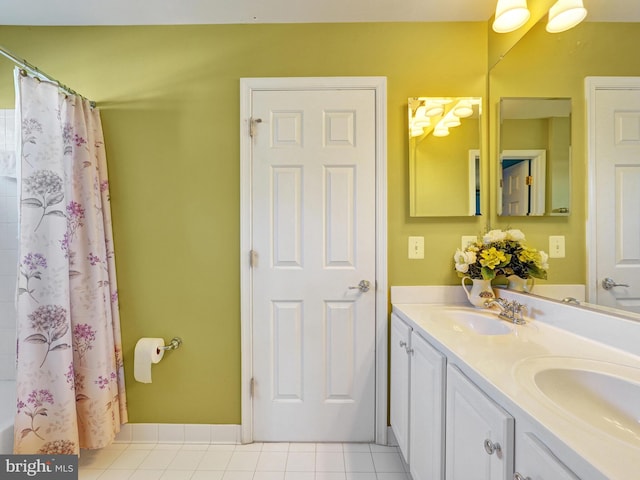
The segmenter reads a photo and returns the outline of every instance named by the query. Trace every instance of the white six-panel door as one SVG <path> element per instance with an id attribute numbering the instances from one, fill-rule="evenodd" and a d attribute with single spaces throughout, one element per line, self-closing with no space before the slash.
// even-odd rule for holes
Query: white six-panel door
<path id="1" fill-rule="evenodd" d="M 502 215 L 511 216 L 527 215 L 529 208 L 528 192 L 529 188 L 526 184 L 526 178 L 529 172 L 528 161 L 522 161 L 514 165 L 503 169 L 502 183 Z"/>
<path id="2" fill-rule="evenodd" d="M 594 89 L 592 93 L 592 108 L 590 112 L 590 153 L 592 157 L 593 181 L 590 194 L 596 217 L 590 220 L 595 222 L 595 254 L 596 260 L 595 273 L 591 279 L 590 291 L 596 293 L 595 303 L 602 305 L 640 312 L 640 218 L 638 211 L 640 204 L 640 79 L 635 79 L 635 88 Z M 610 278 L 611 287 L 605 289 L 602 282 Z M 626 83 L 634 83 L 630 78 Z"/>
<path id="3" fill-rule="evenodd" d="M 373 441 L 375 437 L 375 251 L 375 112 L 375 96 L 372 90 L 329 91 L 255 91 L 252 95 L 253 138 L 252 161 L 252 234 L 253 264 L 252 278 L 253 344 L 253 439 L 260 441 Z M 362 281 L 371 283 L 369 292 L 354 288 Z"/>

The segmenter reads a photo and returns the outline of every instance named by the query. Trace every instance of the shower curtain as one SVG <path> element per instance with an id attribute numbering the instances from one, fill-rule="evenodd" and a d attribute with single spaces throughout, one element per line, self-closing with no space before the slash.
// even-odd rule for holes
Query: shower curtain
<path id="1" fill-rule="evenodd" d="M 17 392 L 17 410 L 14 435 L 14 453 L 78 454 L 80 448 L 101 448 L 111 443 L 127 417 L 116 281 L 105 151 L 99 111 L 81 96 L 62 94 L 56 85 L 20 74 L 16 69 L 16 109 L 21 127 L 19 147 L 20 217 L 20 256 L 17 304 L 18 319 Z"/>

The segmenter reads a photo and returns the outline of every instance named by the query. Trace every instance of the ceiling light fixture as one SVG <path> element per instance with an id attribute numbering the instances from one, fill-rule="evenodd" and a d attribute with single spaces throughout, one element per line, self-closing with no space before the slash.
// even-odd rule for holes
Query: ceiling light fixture
<path id="1" fill-rule="evenodd" d="M 496 8 L 495 19 L 492 26 L 493 30 L 499 33 L 505 33 L 513 31 L 524 25 L 530 17 L 530 13 L 528 9 L 526 0 L 498 0 Z"/>
<path id="2" fill-rule="evenodd" d="M 584 20 L 587 14 L 587 10 L 584 8 L 582 0 L 559 0 L 549 9 L 549 17 L 546 30 L 551 33 L 557 33 L 562 32 L 574 27 Z"/>

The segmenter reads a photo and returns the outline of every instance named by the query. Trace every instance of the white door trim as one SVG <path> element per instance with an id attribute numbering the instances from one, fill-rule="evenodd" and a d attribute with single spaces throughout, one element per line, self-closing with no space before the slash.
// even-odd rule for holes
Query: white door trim
<path id="1" fill-rule="evenodd" d="M 588 171 L 587 198 L 586 241 L 587 265 L 587 276 L 586 301 L 592 303 L 597 303 L 597 264 L 596 260 L 597 232 L 595 177 L 596 158 L 595 151 L 595 139 L 596 91 L 601 90 L 640 90 L 640 77 L 585 77 L 585 97 L 587 116 L 587 167 Z"/>
<path id="2" fill-rule="evenodd" d="M 251 101 L 253 91 L 268 90 L 374 90 L 376 106 L 376 235 L 376 274 L 375 285 L 376 305 L 375 394 L 376 398 L 375 427 L 376 443 L 387 444 L 387 351 L 388 317 L 387 252 L 387 180 L 386 173 L 387 157 L 386 134 L 386 77 L 338 77 L 292 78 L 241 78 L 240 83 L 240 220 L 241 237 L 240 250 L 241 312 L 241 417 L 242 443 L 253 442 L 253 418 L 250 383 L 252 376 L 252 289 L 250 258 L 252 231 L 251 190 L 251 162 L 252 142 L 249 133 L 252 108 Z"/>

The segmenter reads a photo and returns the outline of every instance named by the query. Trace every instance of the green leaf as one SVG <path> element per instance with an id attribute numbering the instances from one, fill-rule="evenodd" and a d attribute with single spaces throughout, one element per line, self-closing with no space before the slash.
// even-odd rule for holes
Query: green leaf
<path id="1" fill-rule="evenodd" d="M 482 275 L 483 278 L 487 280 L 491 280 L 495 278 L 495 272 L 494 270 L 489 268 L 490 267 L 482 267 L 481 271 Z"/>

